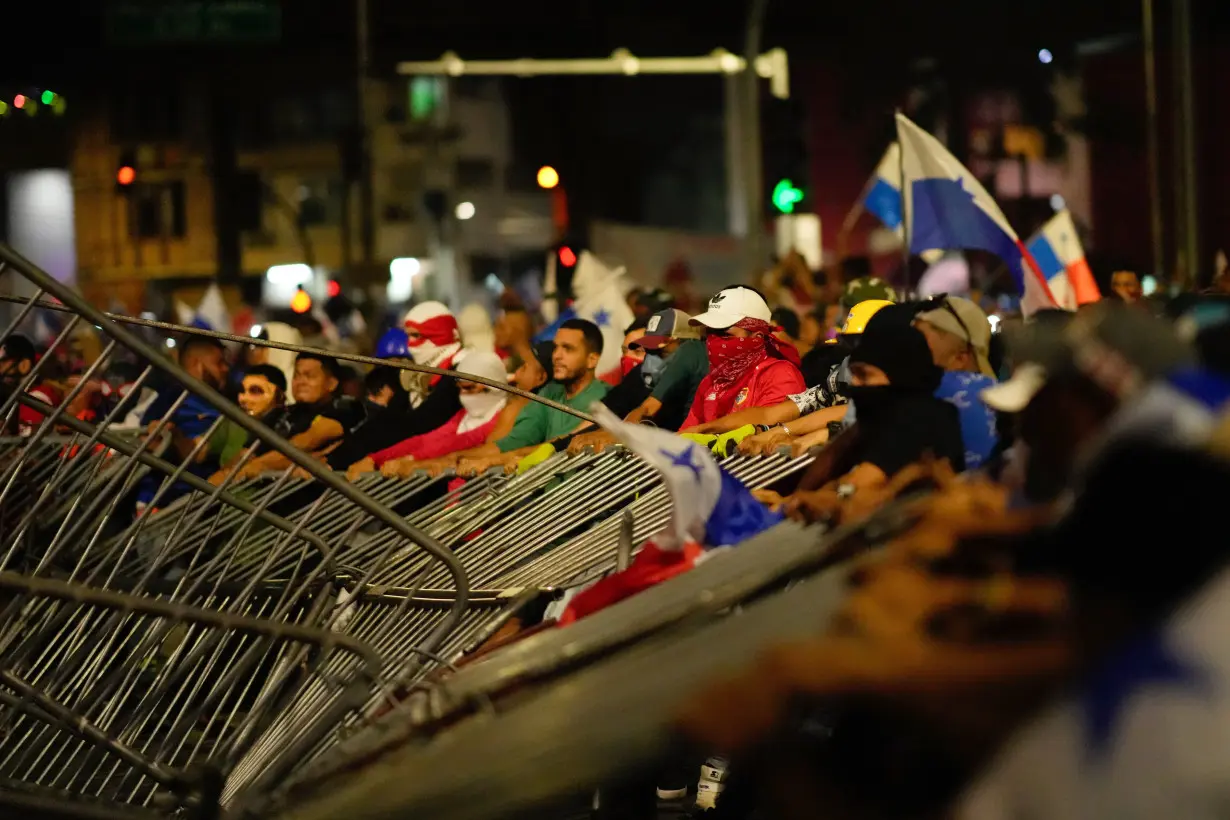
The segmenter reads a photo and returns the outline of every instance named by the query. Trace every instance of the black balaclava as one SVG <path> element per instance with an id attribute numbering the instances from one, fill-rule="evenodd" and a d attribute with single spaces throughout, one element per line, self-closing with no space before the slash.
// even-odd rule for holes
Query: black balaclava
<path id="1" fill-rule="evenodd" d="M 891 321 L 869 328 L 850 357 L 850 364 L 863 363 L 877 367 L 886 374 L 891 384 L 878 386 L 849 386 L 846 390 L 847 397 L 854 403 L 858 419 L 873 422 L 903 399 L 921 395 L 930 396 L 938 389 L 943 372 L 933 361 L 930 349 L 923 334 L 912 326 Z"/>

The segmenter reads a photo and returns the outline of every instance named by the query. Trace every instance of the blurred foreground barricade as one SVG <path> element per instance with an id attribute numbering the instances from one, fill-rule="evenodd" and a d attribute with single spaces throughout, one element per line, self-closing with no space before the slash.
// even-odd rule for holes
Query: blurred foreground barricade
<path id="1" fill-rule="evenodd" d="M 1064 585 L 1052 578 L 1018 574 L 1012 537 L 1038 523 L 1033 517 L 1005 515 L 1004 493 L 993 486 L 960 482 L 941 466 L 926 465 L 903 477 L 882 507 L 827 533 L 786 522 L 690 571 L 562 629 L 538 632 L 478 659 L 355 735 L 279 795 L 278 815 L 296 818 L 426 816 L 470 819 L 527 816 L 583 801 L 587 791 L 614 783 L 677 751 L 681 728 L 699 749 L 772 758 L 777 750 L 795 747 L 774 734 L 803 700 L 823 703 L 854 694 L 880 702 L 873 712 L 906 710 L 916 719 L 900 723 L 903 735 L 927 738 L 962 763 L 981 758 L 1067 670 Z M 816 774 L 800 772 L 798 789 Z M 892 747 L 869 744 L 869 755 Z"/>

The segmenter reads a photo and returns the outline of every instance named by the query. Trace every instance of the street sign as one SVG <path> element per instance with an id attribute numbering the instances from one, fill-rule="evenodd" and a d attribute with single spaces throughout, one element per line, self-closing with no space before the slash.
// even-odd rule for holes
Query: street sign
<path id="1" fill-rule="evenodd" d="M 174 0 L 159 3 L 139 2 L 135 0 L 114 0 L 107 9 L 107 35 L 110 42 L 121 45 L 157 45 L 179 43 L 261 43 L 278 41 L 281 31 L 281 11 L 278 0 Z"/>

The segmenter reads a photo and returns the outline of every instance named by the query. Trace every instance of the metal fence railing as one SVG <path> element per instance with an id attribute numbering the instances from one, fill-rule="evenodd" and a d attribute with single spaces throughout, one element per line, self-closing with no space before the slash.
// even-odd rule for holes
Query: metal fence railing
<path id="1" fill-rule="evenodd" d="M 0 806 L 53 802 L 86 816 L 115 810 L 162 817 L 223 810 L 247 817 L 273 816 L 285 806 L 283 794 L 399 733 L 388 728 L 421 732 L 455 712 L 459 703 L 496 703 L 504 663 L 515 663 L 530 678 L 556 663 L 554 637 L 445 676 L 457 661 L 507 621 L 534 591 L 550 592 L 597 578 L 666 524 L 671 505 L 655 471 L 621 448 L 577 455 L 560 453 L 520 475 L 365 477 L 353 483 L 289 444 L 172 361 L 148 330 L 197 332 L 105 315 L 3 245 L 0 266 L 34 289 L 28 298 L 5 297 L 14 310 L 0 345 L 47 312 L 59 327 L 46 354 L 0 398 L 0 715 Z M 293 467 L 251 480 L 210 483 L 199 467 L 210 433 L 225 423 L 239 426 L 253 441 L 286 455 Z M 685 585 L 687 602 L 642 613 L 643 623 L 578 623 L 571 658 L 596 661 L 608 650 L 725 598 L 700 594 Z M 136 366 L 135 391 L 152 386 L 171 398 L 164 411 L 134 427 L 129 399 L 95 415 L 74 412 L 90 381 L 119 360 Z M 101 339 L 99 354 L 53 407 L 34 391 L 83 327 Z M 728 457 L 723 466 L 750 486 L 766 486 L 807 467 L 810 457 Z M 176 429 L 185 407 L 202 404 L 216 410 L 202 433 L 187 441 Z M 9 435 L 21 419 L 23 435 Z"/>

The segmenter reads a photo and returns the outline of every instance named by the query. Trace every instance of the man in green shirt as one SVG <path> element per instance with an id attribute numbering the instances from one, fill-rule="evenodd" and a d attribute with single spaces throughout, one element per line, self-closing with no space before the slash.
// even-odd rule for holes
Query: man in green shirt
<path id="1" fill-rule="evenodd" d="M 690 324 L 690 316 L 674 307 L 656 313 L 649 321 L 646 335 L 633 344 L 645 348 L 647 363 L 656 358 L 655 365 L 661 369 L 654 379 L 651 394 L 625 417 L 630 424 L 649 420 L 661 429 L 678 430 L 687 417 L 700 383 L 709 372 L 708 353 L 699 328 Z M 568 447 L 574 453 L 590 448 L 601 450 L 614 443 L 614 437 L 604 431 L 594 431 L 575 436 Z"/>
<path id="2" fill-rule="evenodd" d="M 587 411 L 592 403 L 601 400 L 610 388 L 595 377 L 595 371 L 603 349 L 603 336 L 596 324 L 583 319 L 570 319 L 562 324 L 554 337 L 552 380 L 538 393 L 543 397 L 582 411 Z M 510 432 L 503 438 L 457 454 L 455 463 L 459 475 L 480 473 L 492 467 L 514 465 L 541 444 L 571 432 L 584 422 L 576 417 L 536 402 L 530 402 L 520 411 Z M 442 465 L 424 463 L 424 467 L 430 470 Z"/>

